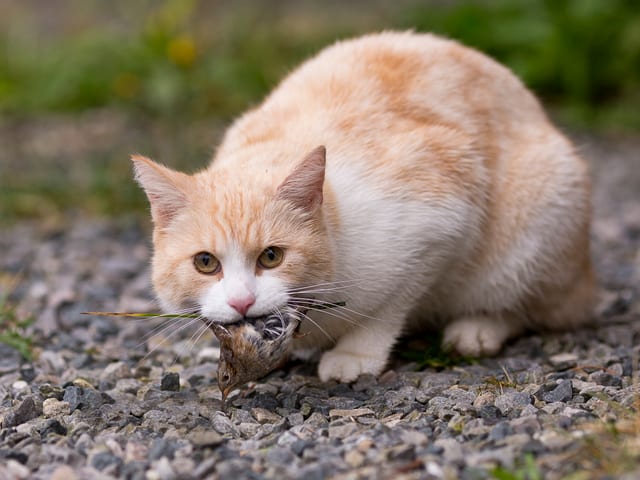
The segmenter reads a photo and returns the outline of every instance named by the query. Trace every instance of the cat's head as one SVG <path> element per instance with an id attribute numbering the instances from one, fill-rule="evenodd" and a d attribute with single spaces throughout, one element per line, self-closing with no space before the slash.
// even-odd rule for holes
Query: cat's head
<path id="1" fill-rule="evenodd" d="M 208 169 L 193 175 L 176 172 L 140 156 L 133 156 L 135 175 L 148 196 L 154 225 L 152 275 L 155 292 L 165 310 L 176 312 L 185 309 L 194 309 L 217 323 L 231 323 L 246 317 L 259 317 L 285 307 L 289 302 L 291 289 L 323 281 L 331 274 L 332 262 L 322 211 L 325 162 L 325 147 L 317 147 L 289 172 L 283 172 L 228 166 L 217 168 L 215 163 Z"/>

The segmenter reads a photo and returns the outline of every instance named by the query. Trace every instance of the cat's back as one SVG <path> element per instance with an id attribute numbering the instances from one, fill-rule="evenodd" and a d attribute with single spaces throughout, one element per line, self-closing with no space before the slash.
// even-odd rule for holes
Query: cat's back
<path id="1" fill-rule="evenodd" d="M 383 32 L 337 43 L 327 48 L 292 72 L 266 99 L 261 105 L 242 116 L 228 132 L 221 148 L 223 158 L 225 151 L 273 141 L 281 141 L 281 148 L 303 149 L 326 143 L 329 152 L 348 153 L 349 145 L 359 149 L 364 143 L 372 150 L 383 148 L 382 141 L 390 146 L 396 141 L 403 142 L 406 135 L 415 134 L 431 137 L 434 148 L 446 148 L 457 143 L 463 150 L 468 142 L 482 148 L 478 140 L 482 137 L 487 149 L 500 143 L 497 138 L 518 140 L 524 125 L 547 128 L 547 120 L 537 101 L 510 71 L 486 56 L 459 43 L 432 35 L 407 32 Z"/>

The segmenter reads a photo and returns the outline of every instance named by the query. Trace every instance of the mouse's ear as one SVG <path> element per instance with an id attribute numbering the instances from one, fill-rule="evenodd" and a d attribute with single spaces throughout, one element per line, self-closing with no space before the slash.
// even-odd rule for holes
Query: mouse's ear
<path id="1" fill-rule="evenodd" d="M 216 323 L 210 323 L 210 327 L 219 341 L 221 345 L 229 345 L 232 340 L 232 336 L 228 329 L 221 325 Z"/>

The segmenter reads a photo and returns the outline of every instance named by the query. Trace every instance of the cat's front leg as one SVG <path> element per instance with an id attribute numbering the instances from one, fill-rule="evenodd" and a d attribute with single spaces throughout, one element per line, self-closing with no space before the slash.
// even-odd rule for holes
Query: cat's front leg
<path id="1" fill-rule="evenodd" d="M 333 379 L 346 383 L 354 381 L 362 374 L 368 374 L 379 375 L 387 364 L 390 353 L 397 339 L 402 332 L 404 324 L 404 315 L 399 316 L 396 311 L 396 316 L 381 315 L 380 320 L 368 319 L 362 324 L 352 329 L 340 338 L 334 348 L 324 353 L 319 363 L 318 374 L 322 381 L 327 381 Z"/>

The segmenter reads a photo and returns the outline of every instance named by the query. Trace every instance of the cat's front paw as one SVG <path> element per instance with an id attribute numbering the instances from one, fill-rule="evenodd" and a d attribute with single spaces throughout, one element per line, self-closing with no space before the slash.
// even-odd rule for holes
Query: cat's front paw
<path id="1" fill-rule="evenodd" d="M 333 349 L 324 353 L 320 361 L 318 372 L 320 379 L 324 382 L 334 379 L 340 382 L 347 383 L 355 381 L 360 374 L 370 374 L 377 375 L 381 373 L 386 363 L 386 359 L 364 354 Z"/>

